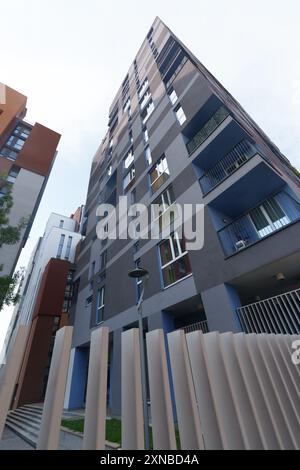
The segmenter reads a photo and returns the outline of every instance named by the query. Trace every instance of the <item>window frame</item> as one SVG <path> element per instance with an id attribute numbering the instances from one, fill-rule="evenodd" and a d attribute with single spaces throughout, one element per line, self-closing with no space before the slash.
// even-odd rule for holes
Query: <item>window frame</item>
<path id="1" fill-rule="evenodd" d="M 165 155 L 163 154 L 152 167 L 150 171 L 149 172 L 150 185 L 152 193 L 153 194 L 160 189 L 160 188 L 170 177 L 170 171 L 167 159 Z M 160 164 L 164 159 L 166 163 L 166 170 L 158 174 L 159 173 L 158 168 Z M 167 176 L 166 180 L 163 181 L 158 187 L 159 188 L 154 189 L 154 187 L 157 182 L 165 173 Z M 156 171 L 158 175 L 152 182 L 152 180 L 151 176 L 154 171 Z"/>
<path id="2" fill-rule="evenodd" d="M 181 243 L 183 241 L 185 247 L 185 239 L 180 239 L 177 230 L 168 237 L 161 242 L 158 246 L 159 257 L 162 283 L 164 290 L 180 282 L 189 277 L 193 274 L 189 258 L 188 250 L 183 251 Z M 165 285 L 164 276 L 164 270 L 168 269 L 172 265 L 182 259 L 187 256 L 190 270 L 186 275 L 181 278 L 176 280 L 172 284 Z M 164 264 L 163 265 L 162 259 L 161 248 L 163 244 L 168 241 L 169 243 L 170 251 L 172 256 L 172 260 Z M 176 249 L 175 251 L 173 236 L 176 241 L 176 247 L 179 253 L 176 257 Z"/>
<path id="3" fill-rule="evenodd" d="M 96 307 L 96 324 L 98 325 L 104 322 L 105 301 L 105 286 L 100 287 L 97 292 Z"/>
<path id="4" fill-rule="evenodd" d="M 174 110 L 174 112 L 176 116 L 177 121 L 180 125 L 181 126 L 186 122 L 187 118 L 182 106 L 181 105 L 180 103 L 179 103 Z M 180 115 L 178 114 L 181 110 L 181 114 Z M 183 121 L 182 119 L 183 117 Z"/>

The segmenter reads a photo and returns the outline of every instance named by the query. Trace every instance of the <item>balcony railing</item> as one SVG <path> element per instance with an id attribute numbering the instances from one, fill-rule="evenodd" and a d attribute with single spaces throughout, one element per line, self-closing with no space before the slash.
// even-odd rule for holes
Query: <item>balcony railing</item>
<path id="1" fill-rule="evenodd" d="M 260 241 L 287 226 L 300 220 L 300 204 L 288 194 L 283 191 L 274 196 L 265 200 L 261 204 L 233 222 L 229 224 L 218 232 L 219 237 L 226 256 L 230 256 Z"/>
<path id="2" fill-rule="evenodd" d="M 292 291 L 248 305 L 237 309 L 237 314 L 242 327 L 243 331 L 247 333 L 287 334 L 289 335 L 293 334 L 300 335 L 300 289 Z"/>
<path id="3" fill-rule="evenodd" d="M 221 183 L 228 177 L 237 171 L 240 167 L 254 156 L 258 152 L 255 146 L 246 140 L 243 140 L 237 145 L 224 157 L 220 160 L 211 168 L 200 178 L 200 183 L 204 194 L 206 194 Z"/>
<path id="4" fill-rule="evenodd" d="M 194 136 L 187 144 L 187 149 L 190 156 L 215 130 L 229 115 L 229 111 L 222 105 L 215 113 L 206 123 Z"/>
<path id="5" fill-rule="evenodd" d="M 186 333 L 190 333 L 196 331 L 201 331 L 204 333 L 209 333 L 208 322 L 206 321 L 202 321 L 204 322 L 198 322 L 187 326 L 182 328 L 185 332 Z"/>

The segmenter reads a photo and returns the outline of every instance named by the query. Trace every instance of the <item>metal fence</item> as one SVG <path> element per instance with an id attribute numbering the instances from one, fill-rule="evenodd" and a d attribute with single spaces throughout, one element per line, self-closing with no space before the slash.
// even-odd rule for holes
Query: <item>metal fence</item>
<path id="1" fill-rule="evenodd" d="M 247 333 L 262 333 L 285 334 L 300 334 L 300 289 L 292 291 L 264 300 L 238 308 L 237 313 L 243 330 Z"/>
<path id="2" fill-rule="evenodd" d="M 208 333 L 209 331 L 208 322 L 206 321 L 201 321 L 203 322 L 198 322 L 187 326 L 182 328 L 183 329 L 185 333 L 190 333 L 196 331 L 201 331 L 204 333 Z"/>
<path id="3" fill-rule="evenodd" d="M 221 159 L 200 178 L 200 182 L 202 190 L 206 194 L 223 181 L 229 176 L 235 172 L 245 163 L 250 159 L 258 152 L 255 146 L 246 140 L 243 140 L 238 144 L 228 153 Z"/>

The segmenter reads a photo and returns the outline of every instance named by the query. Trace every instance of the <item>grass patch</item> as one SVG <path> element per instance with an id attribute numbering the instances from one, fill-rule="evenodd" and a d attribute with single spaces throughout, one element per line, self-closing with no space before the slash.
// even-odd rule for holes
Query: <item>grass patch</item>
<path id="1" fill-rule="evenodd" d="M 121 421 L 116 419 L 106 420 L 106 440 L 113 443 L 120 444 L 121 446 Z M 83 433 L 84 427 L 84 419 L 77 420 L 62 420 L 62 426 L 71 430 L 74 431 Z M 180 451 L 180 439 L 178 430 L 176 428 L 176 435 L 177 447 Z M 151 450 L 153 447 L 152 430 L 153 429 L 149 428 L 150 432 L 150 444 Z"/>

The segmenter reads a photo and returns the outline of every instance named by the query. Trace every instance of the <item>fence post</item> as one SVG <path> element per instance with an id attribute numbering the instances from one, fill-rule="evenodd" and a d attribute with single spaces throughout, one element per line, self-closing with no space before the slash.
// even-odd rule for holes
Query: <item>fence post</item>
<path id="1" fill-rule="evenodd" d="M 187 450 L 204 449 L 203 437 L 200 425 L 199 414 L 197 406 L 195 391 L 187 347 L 185 334 L 182 330 L 178 330 L 169 334 L 168 339 L 171 365 L 175 397 L 179 430 L 182 449 Z"/>
<path id="2" fill-rule="evenodd" d="M 92 332 L 91 339 L 87 391 L 85 417 L 83 444 L 83 450 L 105 450 L 105 445 L 107 394 L 107 381 L 108 359 L 108 351 L 109 329 L 105 328 L 100 328 Z"/>
<path id="3" fill-rule="evenodd" d="M 147 333 L 147 349 L 150 393 L 151 407 L 151 413 L 153 436 L 153 448 L 157 450 L 177 450 L 171 396 L 167 362 L 165 345 L 164 330 L 157 330 Z"/>
<path id="4" fill-rule="evenodd" d="M 132 329 L 122 333 L 122 340 L 121 377 L 122 424 L 122 449 L 127 450 L 143 450 L 145 445 L 144 442 L 144 425 L 143 412 L 142 393 L 141 370 L 141 363 L 139 341 L 139 329 Z"/>

